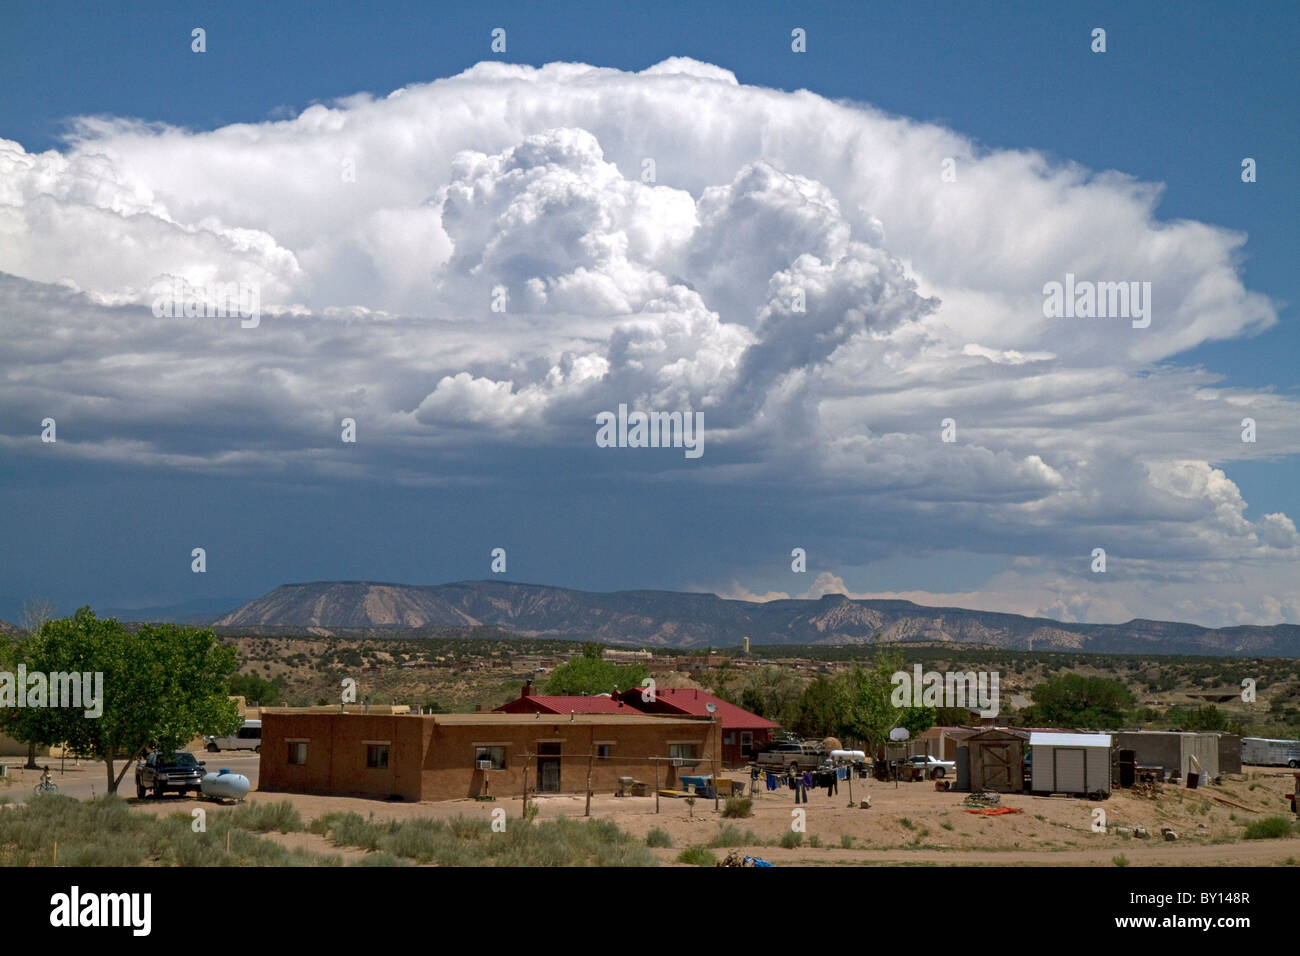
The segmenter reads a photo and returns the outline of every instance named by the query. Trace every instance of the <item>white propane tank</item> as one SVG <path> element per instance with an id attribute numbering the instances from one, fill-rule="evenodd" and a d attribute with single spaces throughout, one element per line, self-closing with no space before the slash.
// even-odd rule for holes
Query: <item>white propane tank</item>
<path id="1" fill-rule="evenodd" d="M 251 787 L 250 781 L 244 775 L 232 773 L 227 769 L 223 769 L 219 772 L 211 772 L 204 775 L 201 780 L 201 789 L 204 796 L 241 800 L 246 796 Z"/>

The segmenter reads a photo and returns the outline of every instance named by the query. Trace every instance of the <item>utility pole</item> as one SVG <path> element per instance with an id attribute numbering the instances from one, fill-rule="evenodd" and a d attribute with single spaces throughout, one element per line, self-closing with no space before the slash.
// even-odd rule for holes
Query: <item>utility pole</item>
<path id="1" fill-rule="evenodd" d="M 714 719 L 715 749 L 715 759 L 713 769 L 713 778 L 715 794 L 715 812 L 719 812 L 721 757 L 721 726 L 720 717 L 716 711 L 716 706 L 710 702 L 707 706 Z"/>
<path id="2" fill-rule="evenodd" d="M 593 724 L 591 731 L 591 739 L 589 751 L 589 761 L 587 770 L 586 789 L 586 802 L 584 816 L 589 817 L 590 813 L 592 790 L 591 784 L 593 767 L 595 755 L 594 732 L 595 728 Z"/>
<path id="3" fill-rule="evenodd" d="M 523 799 L 522 814 L 522 818 L 527 820 L 528 798 L 528 767 L 532 754 L 526 752 L 523 757 L 525 758 L 522 773 Z"/>

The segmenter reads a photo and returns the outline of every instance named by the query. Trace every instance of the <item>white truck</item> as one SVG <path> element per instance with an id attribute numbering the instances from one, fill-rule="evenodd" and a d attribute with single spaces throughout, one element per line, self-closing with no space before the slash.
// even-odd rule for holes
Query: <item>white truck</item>
<path id="1" fill-rule="evenodd" d="M 1271 766 L 1288 766 L 1292 768 L 1300 768 L 1300 740 L 1295 740 L 1243 737 L 1241 741 L 1243 764 Z"/>

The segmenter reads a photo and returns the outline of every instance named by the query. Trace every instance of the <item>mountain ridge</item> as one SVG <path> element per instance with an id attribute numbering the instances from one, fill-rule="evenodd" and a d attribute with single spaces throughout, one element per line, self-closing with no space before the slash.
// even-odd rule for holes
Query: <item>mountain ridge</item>
<path id="1" fill-rule="evenodd" d="M 317 633 L 338 630 L 398 630 L 437 627 L 493 627 L 527 636 L 597 640 L 612 645 L 644 645 L 683 648 L 737 646 L 748 635 L 752 645 L 868 643 L 879 633 L 887 641 L 992 645 L 1006 648 L 1122 653 L 1300 656 L 1300 625 L 1245 625 L 1220 628 L 1137 618 L 1123 624 L 1083 624 L 1002 612 L 920 605 L 901 599 L 856 599 L 843 595 L 825 595 L 817 599 L 786 598 L 762 603 L 722 597 L 712 593 L 649 589 L 597 592 L 500 580 L 476 580 L 426 586 L 374 581 L 316 581 L 285 584 L 217 619 L 212 625 L 227 631 L 303 629 Z"/>

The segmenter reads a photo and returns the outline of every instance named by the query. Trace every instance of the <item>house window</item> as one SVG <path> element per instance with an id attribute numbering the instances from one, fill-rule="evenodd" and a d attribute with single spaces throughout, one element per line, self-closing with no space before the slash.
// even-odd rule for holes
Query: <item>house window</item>
<path id="1" fill-rule="evenodd" d="M 675 743 L 669 745 L 669 756 L 673 758 L 679 758 L 693 760 L 697 759 L 697 745 L 693 743 Z"/>
<path id="2" fill-rule="evenodd" d="M 612 744 L 598 744 L 596 747 L 596 755 L 597 759 L 602 759 L 606 760 L 612 757 Z"/>
<path id="3" fill-rule="evenodd" d="M 371 744 L 367 746 L 367 761 L 366 766 L 370 769 L 385 769 L 388 767 L 389 755 L 389 746 L 384 744 Z"/>
<path id="4" fill-rule="evenodd" d="M 478 768 L 481 762 L 488 761 L 491 765 L 489 769 L 496 770 L 504 770 L 506 766 L 506 748 L 502 746 L 477 746 L 475 750 L 475 767 Z"/>
<path id="5" fill-rule="evenodd" d="M 291 765 L 305 765 L 307 761 L 307 744 L 304 742 L 290 742 L 288 745 L 288 763 Z"/>
<path id="6" fill-rule="evenodd" d="M 748 756 L 753 754 L 754 746 L 753 731 L 741 731 L 741 749 L 742 755 Z"/>

